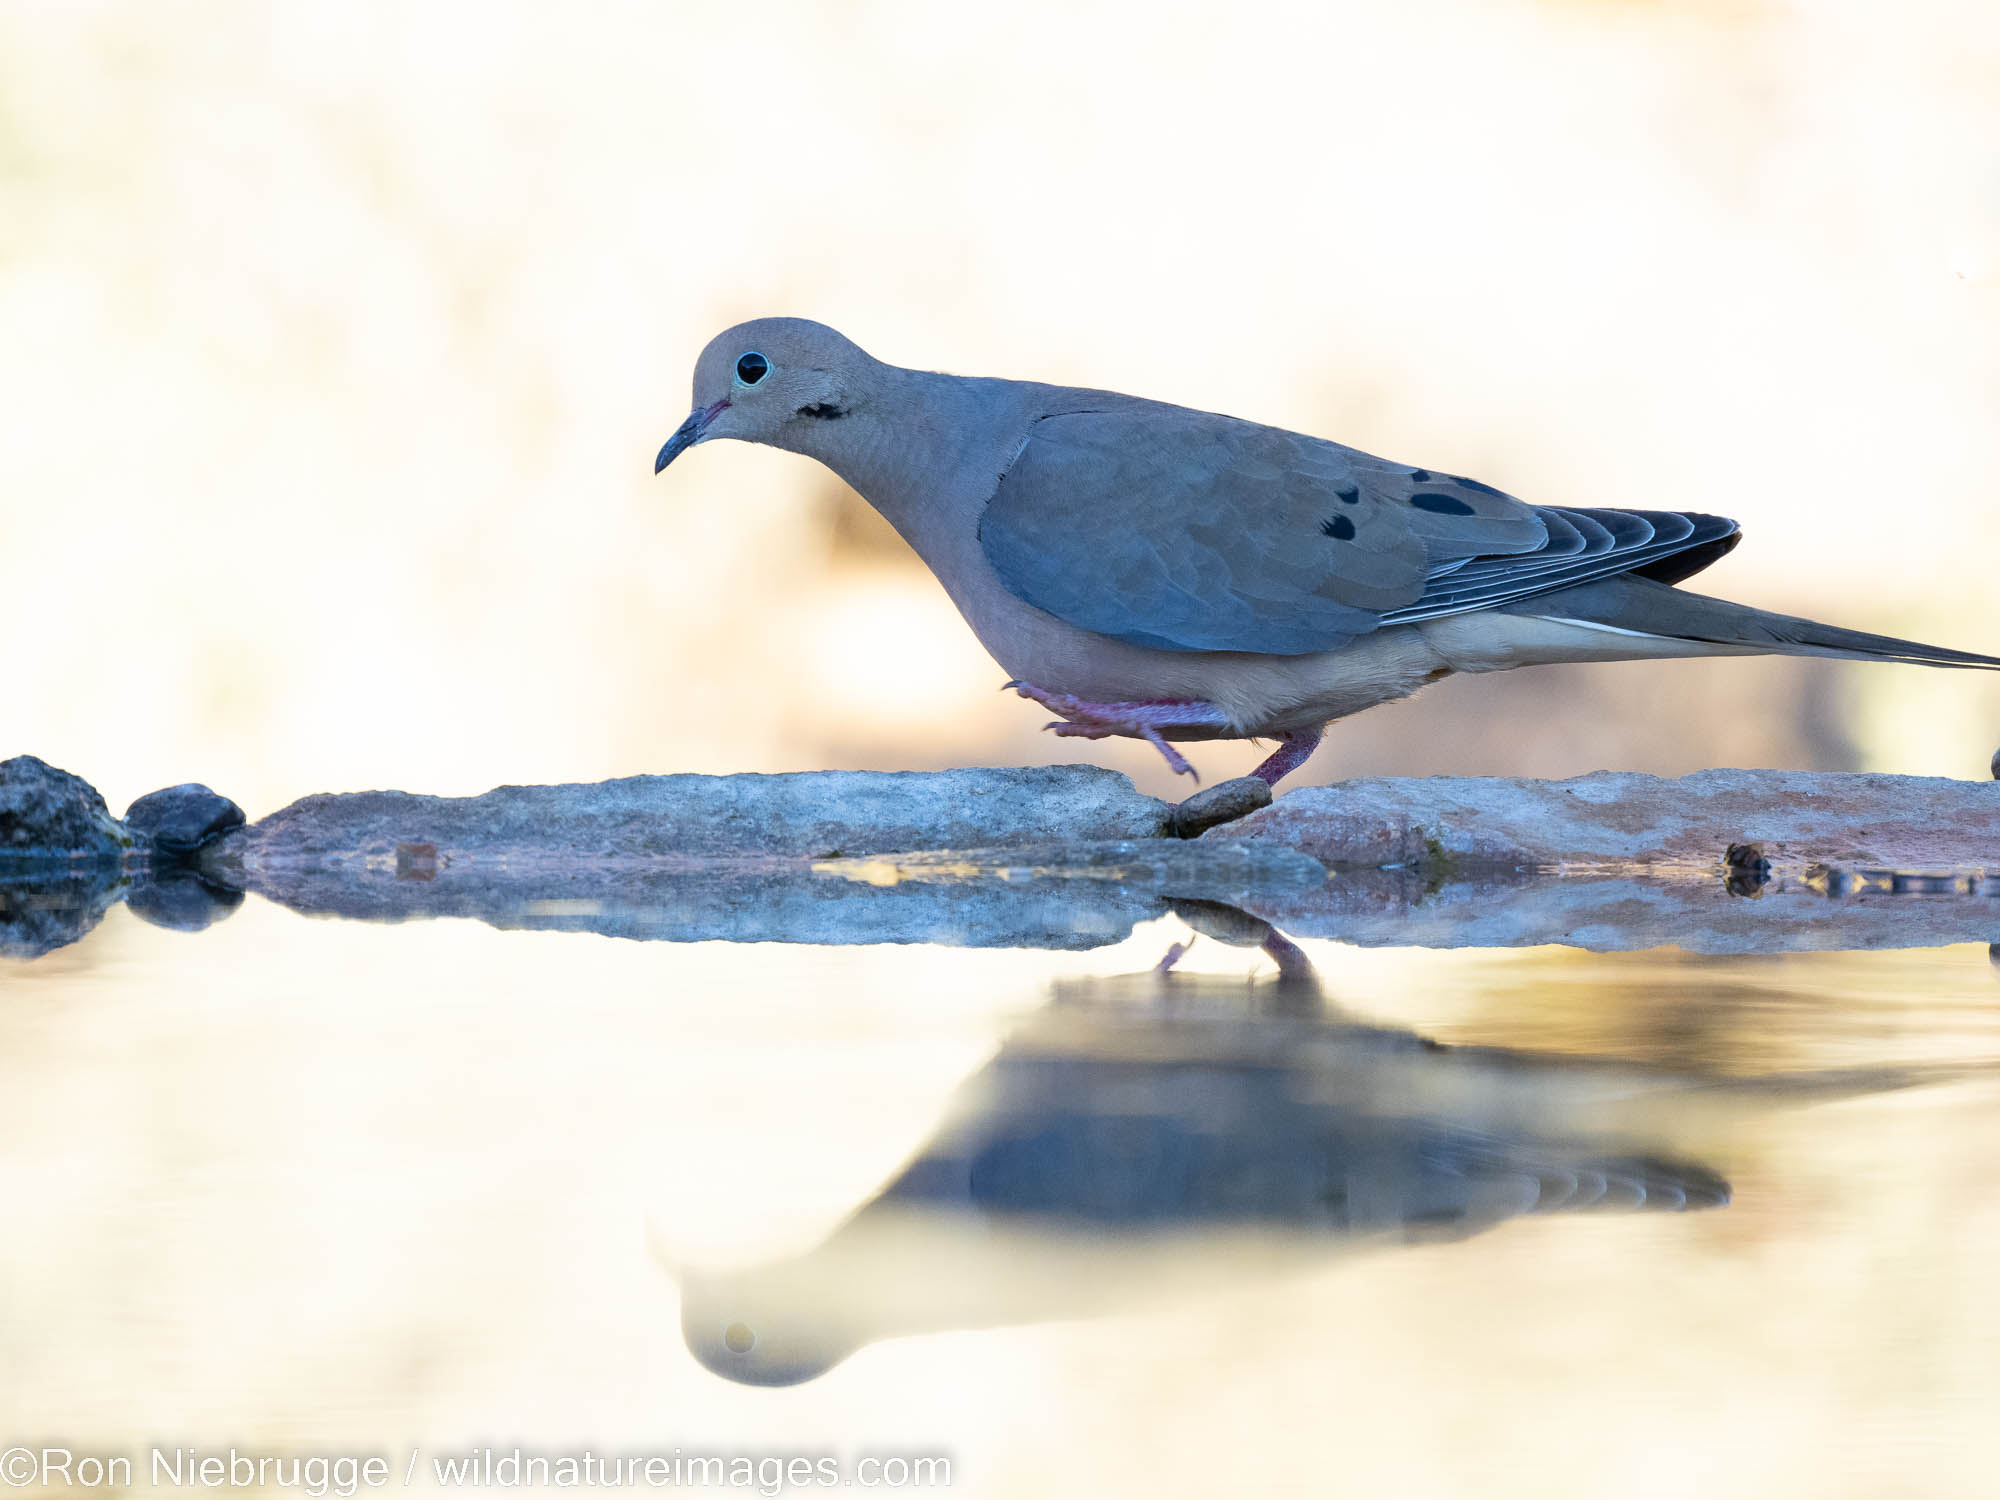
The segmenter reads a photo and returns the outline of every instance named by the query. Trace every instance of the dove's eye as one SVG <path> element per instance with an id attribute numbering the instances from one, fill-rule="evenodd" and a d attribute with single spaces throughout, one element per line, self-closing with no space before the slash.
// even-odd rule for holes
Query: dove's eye
<path id="1" fill-rule="evenodd" d="M 736 377 L 743 385 L 754 385 L 760 382 L 770 369 L 770 363 L 764 355 L 756 351 L 748 351 L 741 355 L 736 364 Z"/>

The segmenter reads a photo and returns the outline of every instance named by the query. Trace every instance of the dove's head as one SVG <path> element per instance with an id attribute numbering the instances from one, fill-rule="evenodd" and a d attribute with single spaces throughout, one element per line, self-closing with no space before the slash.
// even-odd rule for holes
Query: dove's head
<path id="1" fill-rule="evenodd" d="M 739 1384 L 786 1387 L 815 1379 L 840 1362 L 861 1342 L 840 1314 L 840 1287 L 823 1285 L 808 1274 L 810 1263 L 795 1262 L 729 1276 L 686 1275 L 682 1282 L 682 1331 L 689 1351 L 710 1371 Z"/>
<path id="2" fill-rule="evenodd" d="M 865 400 L 869 373 L 877 363 L 835 330 L 818 323 L 796 318 L 763 318 L 738 325 L 712 339 L 697 360 L 693 383 L 693 410 L 658 453 L 656 474 L 692 445 L 713 438 L 733 438 L 798 451 L 812 451 L 827 426 L 850 417 Z"/>

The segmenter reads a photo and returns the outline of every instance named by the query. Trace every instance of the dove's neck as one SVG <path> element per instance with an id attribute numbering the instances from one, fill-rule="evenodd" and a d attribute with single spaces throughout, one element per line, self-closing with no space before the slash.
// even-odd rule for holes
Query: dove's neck
<path id="1" fill-rule="evenodd" d="M 942 538 L 967 531 L 1017 451 L 1034 416 L 1034 386 L 1008 381 L 962 377 L 877 365 L 867 391 L 858 394 L 845 417 L 820 423 L 802 436 L 799 449 L 826 464 L 880 511 L 935 568 L 942 559 L 937 555 Z"/>

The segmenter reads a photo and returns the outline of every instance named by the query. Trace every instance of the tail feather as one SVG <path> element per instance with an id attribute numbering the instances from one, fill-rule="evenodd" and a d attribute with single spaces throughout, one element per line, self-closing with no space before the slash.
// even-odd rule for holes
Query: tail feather
<path id="1" fill-rule="evenodd" d="M 1581 587 L 1539 596 L 1507 607 L 1509 612 L 1573 620 L 1666 639 L 1708 642 L 1741 650 L 1784 655 L 1901 662 L 1953 668 L 2000 669 L 1999 657 L 1838 627 L 1688 592 L 1647 578 L 1626 575 Z"/>

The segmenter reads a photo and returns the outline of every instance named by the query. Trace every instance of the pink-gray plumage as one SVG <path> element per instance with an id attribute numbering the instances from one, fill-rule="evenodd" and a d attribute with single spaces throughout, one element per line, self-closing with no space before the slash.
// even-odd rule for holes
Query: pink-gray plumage
<path id="1" fill-rule="evenodd" d="M 1190 773 L 1170 740 L 1276 738 L 1280 747 L 1254 774 L 1274 783 L 1310 755 L 1327 723 L 1453 674 L 1564 662 L 1749 654 L 1811 655 L 1996 669 L 2000 659 L 1847 630 L 1685 592 L 1671 586 L 1724 555 L 1739 539 L 1734 521 L 1697 513 L 1533 507 L 1482 483 L 1376 459 L 1328 440 L 1111 392 L 909 370 L 877 361 L 832 329 L 806 320 L 775 318 L 740 324 L 710 342 L 695 366 L 693 412 L 658 454 L 656 473 L 692 444 L 716 437 L 757 442 L 818 458 L 874 505 L 922 557 L 1017 690 L 1056 711 L 1059 735 L 1144 737 Z"/>

